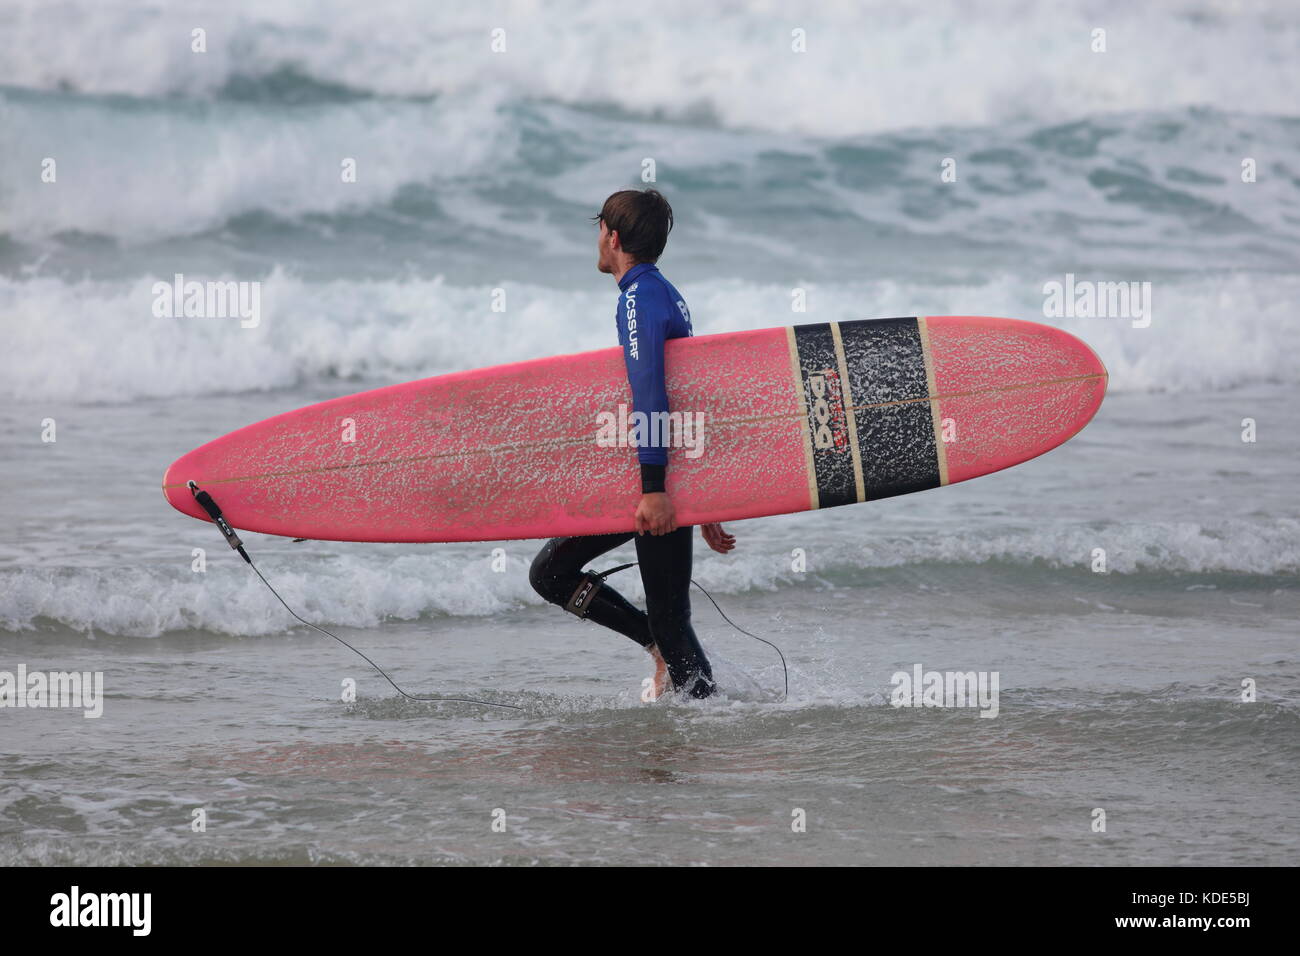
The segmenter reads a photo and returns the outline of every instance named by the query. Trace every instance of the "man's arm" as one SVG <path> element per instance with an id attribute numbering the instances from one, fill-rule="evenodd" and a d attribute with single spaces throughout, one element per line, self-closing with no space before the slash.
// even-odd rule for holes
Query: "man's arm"
<path id="1" fill-rule="evenodd" d="M 656 439 L 668 440 L 668 434 L 659 436 L 655 425 L 657 412 L 665 419 L 669 408 L 665 374 L 664 349 L 669 318 L 667 297 L 657 288 L 648 287 L 623 297 L 623 317 L 625 332 L 624 358 L 633 400 L 633 411 L 646 414 L 647 431 L 638 445 L 638 460 L 640 464 L 643 495 L 633 520 L 638 533 L 664 534 L 676 529 L 675 511 L 666 491 L 667 446 Z"/>

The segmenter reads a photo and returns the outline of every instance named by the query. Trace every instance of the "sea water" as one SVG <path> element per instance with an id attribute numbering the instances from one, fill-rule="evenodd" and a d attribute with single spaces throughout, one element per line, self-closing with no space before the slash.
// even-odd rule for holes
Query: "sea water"
<path id="1" fill-rule="evenodd" d="M 730 11 L 701 24 L 691 4 L 664 4 L 644 23 L 574 5 L 544 15 L 528 4 L 431 13 L 416 3 L 230 4 L 199 14 L 77 1 L 0 10 L 0 462 L 0 672 L 102 674 L 102 716 L 74 706 L 0 707 L 0 863 L 1255 864 L 1293 861 L 1300 808 L 1300 508 L 1297 503 L 1300 210 L 1300 18 L 1288 4 L 1099 4 L 1073 10 L 1016 4 L 855 5 Z M 546 606 L 526 582 L 537 541 L 365 546 L 243 535 L 258 566 L 297 612 L 357 646 L 415 695 L 470 695 L 520 710 L 407 701 L 348 649 L 296 623 L 212 528 L 173 512 L 158 490 L 163 469 L 184 451 L 235 428 L 316 401 L 422 376 L 615 344 L 613 282 L 596 272 L 592 216 L 609 191 L 646 185 L 644 170 L 673 202 L 677 223 L 660 266 L 688 299 L 697 334 L 893 315 L 988 314 L 1047 321 L 1085 339 L 1110 369 L 1110 392 L 1095 421 L 1064 447 L 1020 467 L 951 488 L 824 512 L 733 523 L 738 548 L 724 557 L 697 543 L 694 576 L 738 626 L 780 645 L 790 681 L 773 650 L 735 631 L 697 590 L 694 619 L 722 685 L 716 700 L 642 702 L 650 660 L 629 641 Z M 154 315 L 155 288 L 175 278 L 259 283 L 259 321 Z M 900 674 L 996 675 L 998 708 L 901 706 Z M 1051 283 L 1151 283 L 1148 316 L 1048 309 Z M 609 580 L 635 601 L 643 598 L 634 569 Z M 194 27 L 207 29 L 207 53 L 191 52 Z M 635 560 L 625 547 L 597 566 Z"/>

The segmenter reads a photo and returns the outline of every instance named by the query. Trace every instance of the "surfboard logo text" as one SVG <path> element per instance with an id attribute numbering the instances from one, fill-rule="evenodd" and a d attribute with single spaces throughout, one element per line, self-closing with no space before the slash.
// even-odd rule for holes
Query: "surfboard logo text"
<path id="1" fill-rule="evenodd" d="M 596 417 L 597 431 L 596 442 L 599 447 L 671 448 L 682 447 L 688 459 L 697 459 L 703 454 L 705 438 L 705 412 L 630 412 L 626 403 L 620 403 L 617 412 L 599 412 Z"/>
<path id="2" fill-rule="evenodd" d="M 834 449 L 841 451 L 849 447 L 846 412 L 840 376 L 836 370 L 825 370 L 806 375 L 810 421 L 814 447 L 819 450 Z"/>

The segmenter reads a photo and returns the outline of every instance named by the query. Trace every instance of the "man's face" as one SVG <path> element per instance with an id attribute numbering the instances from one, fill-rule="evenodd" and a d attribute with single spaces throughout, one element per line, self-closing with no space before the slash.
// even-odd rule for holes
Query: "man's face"
<path id="1" fill-rule="evenodd" d="M 615 270 L 613 236 L 602 218 L 599 223 L 597 268 L 600 273 L 613 274 Z"/>

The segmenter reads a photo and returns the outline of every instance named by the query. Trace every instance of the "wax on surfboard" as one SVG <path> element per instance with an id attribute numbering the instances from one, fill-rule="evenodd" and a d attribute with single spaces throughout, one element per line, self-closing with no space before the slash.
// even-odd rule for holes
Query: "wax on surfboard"
<path id="1" fill-rule="evenodd" d="M 832 507 L 940 487 L 1022 463 L 1065 442 L 1088 423 L 1104 398 L 1108 374 L 1098 357 L 1080 339 L 1051 326 L 1012 319 L 968 316 L 931 316 L 825 323 L 681 338 L 666 343 L 668 390 L 673 413 L 703 416 L 702 445 L 669 450 L 668 485 L 681 524 L 700 524 Z M 213 495 L 234 528 L 291 537 L 343 541 L 418 542 L 497 540 L 629 531 L 641 489 L 635 449 L 608 445 L 609 417 L 627 421 L 631 398 L 621 349 L 611 348 L 438 376 L 333 399 L 249 425 L 184 454 L 165 471 L 162 491 L 177 510 L 207 520 L 186 486 L 192 480 Z"/>

